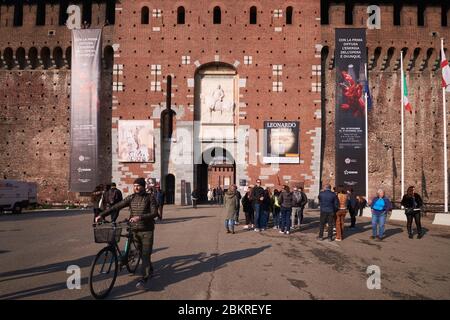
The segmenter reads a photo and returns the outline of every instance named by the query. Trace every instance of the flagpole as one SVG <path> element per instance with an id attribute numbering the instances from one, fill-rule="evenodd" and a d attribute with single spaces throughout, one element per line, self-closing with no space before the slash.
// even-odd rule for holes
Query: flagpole
<path id="1" fill-rule="evenodd" d="M 403 61 L 403 52 L 401 49 L 401 198 L 404 194 L 404 80 Z"/>
<path id="2" fill-rule="evenodd" d="M 444 146 L 444 212 L 448 214 L 448 181 L 447 154 L 447 132 L 446 99 L 446 88 L 444 87 L 442 88 L 443 100 L 443 124 Z M 445 39 L 441 38 L 441 52 L 443 52 L 444 48 L 444 40 Z"/>
<path id="3" fill-rule="evenodd" d="M 368 201 L 369 187 L 368 178 L 369 180 L 368 171 L 369 166 L 368 147 L 368 98 L 368 94 L 366 89 L 365 91 L 365 141 L 366 149 L 365 147 L 366 166 L 365 170 L 366 176 L 366 182 L 365 180 L 366 186 L 366 192 L 365 197 L 366 195 L 366 201 Z M 365 65 L 365 72 L 366 84 L 368 88 L 368 81 L 367 62 Z"/>

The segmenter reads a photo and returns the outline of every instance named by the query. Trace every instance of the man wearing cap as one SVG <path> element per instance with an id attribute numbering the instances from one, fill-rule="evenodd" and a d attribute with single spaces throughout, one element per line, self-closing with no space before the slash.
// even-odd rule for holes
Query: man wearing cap
<path id="1" fill-rule="evenodd" d="M 130 218 L 129 220 L 132 224 L 134 237 L 137 241 L 142 257 L 141 273 L 142 277 L 135 286 L 141 290 L 145 290 L 145 285 L 148 279 L 153 274 L 153 268 L 151 262 L 151 257 L 154 235 L 154 219 L 158 216 L 156 199 L 153 194 L 150 194 L 145 191 L 146 183 L 144 178 L 139 178 L 134 181 L 134 193 L 115 205 L 101 213 L 96 219 L 97 222 L 114 212 L 114 210 L 119 210 L 129 206 L 130 210 Z"/>

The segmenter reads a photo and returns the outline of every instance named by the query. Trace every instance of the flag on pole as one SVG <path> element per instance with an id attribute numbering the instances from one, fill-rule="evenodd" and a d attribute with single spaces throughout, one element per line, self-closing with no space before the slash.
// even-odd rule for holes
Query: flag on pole
<path id="1" fill-rule="evenodd" d="M 443 48 L 441 48 L 441 58 L 442 78 L 442 87 L 446 89 L 445 90 L 446 92 L 450 92 L 450 68 L 444 52 Z"/>
<path id="2" fill-rule="evenodd" d="M 403 80 L 402 78 L 403 84 L 403 105 L 405 109 L 411 113 L 412 113 L 412 108 L 410 102 L 409 104 L 408 95 L 408 91 L 407 87 L 406 78 L 404 74 L 404 73 L 402 74 Z"/>

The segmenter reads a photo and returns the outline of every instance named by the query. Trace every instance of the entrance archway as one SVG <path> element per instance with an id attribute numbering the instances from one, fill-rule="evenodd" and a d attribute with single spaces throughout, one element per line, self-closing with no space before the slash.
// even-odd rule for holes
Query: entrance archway
<path id="1" fill-rule="evenodd" d="M 228 189 L 230 185 L 236 184 L 236 165 L 233 157 L 225 148 L 214 148 L 205 150 L 202 155 L 202 164 L 197 164 L 194 169 L 195 179 L 194 187 L 197 191 L 199 195 L 199 201 L 203 202 L 207 202 L 207 193 L 209 189 L 217 188 L 219 187 L 224 191 Z"/>

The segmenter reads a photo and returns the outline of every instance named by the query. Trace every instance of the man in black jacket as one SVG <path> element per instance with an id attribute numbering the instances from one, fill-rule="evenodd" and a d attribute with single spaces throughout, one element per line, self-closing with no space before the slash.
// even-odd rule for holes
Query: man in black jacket
<path id="1" fill-rule="evenodd" d="M 323 240 L 324 227 L 326 222 L 328 222 L 328 240 L 331 241 L 333 240 L 333 232 L 334 216 L 339 207 L 339 202 L 337 197 L 335 193 L 331 191 L 331 186 L 327 185 L 324 191 L 321 191 L 319 195 L 320 215 L 320 229 L 319 233 L 318 240 Z"/>
<path id="2" fill-rule="evenodd" d="M 107 197 L 109 207 L 111 207 L 123 200 L 122 192 L 116 187 L 116 183 L 112 182 L 114 183 L 111 183 L 111 188 L 108 192 Z M 111 214 L 111 220 L 115 222 L 119 214 L 119 210 L 117 210 L 112 213 Z"/>
<path id="3" fill-rule="evenodd" d="M 261 180 L 258 179 L 256 182 L 256 186 L 254 187 L 252 191 L 251 198 L 253 205 L 254 211 L 255 231 L 258 232 L 263 228 L 264 228 L 264 219 L 263 210 L 262 206 L 264 201 L 264 190 L 261 186 Z"/>
<path id="4" fill-rule="evenodd" d="M 142 255 L 141 278 L 135 286 L 139 289 L 144 290 L 146 282 L 153 272 L 153 268 L 151 262 L 151 258 L 154 235 L 154 219 L 158 216 L 156 199 L 153 195 L 146 193 L 145 189 L 146 183 L 144 178 L 139 178 L 134 181 L 134 193 L 104 212 L 102 212 L 100 216 L 96 218 L 96 223 L 97 222 L 114 212 L 114 210 L 119 210 L 129 206 L 130 210 L 130 221 L 132 224 L 134 236 L 138 243 L 139 251 L 140 249 Z"/>

